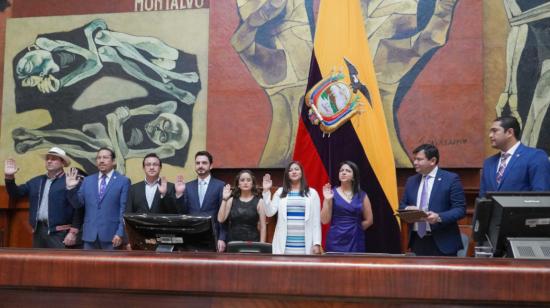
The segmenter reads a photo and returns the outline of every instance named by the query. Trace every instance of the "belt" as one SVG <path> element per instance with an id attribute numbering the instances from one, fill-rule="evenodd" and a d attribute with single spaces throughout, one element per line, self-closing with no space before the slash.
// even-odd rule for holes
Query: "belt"
<path id="1" fill-rule="evenodd" d="M 63 231 L 68 230 L 72 227 L 71 226 L 70 224 L 66 224 L 64 225 L 59 225 L 55 227 L 55 231 Z M 39 220 L 38 223 L 44 226 L 48 227 L 48 221 L 46 220 Z"/>
<path id="2" fill-rule="evenodd" d="M 56 231 L 62 231 L 69 230 L 71 227 L 71 225 L 67 224 L 65 225 L 59 225 L 55 227 Z"/>

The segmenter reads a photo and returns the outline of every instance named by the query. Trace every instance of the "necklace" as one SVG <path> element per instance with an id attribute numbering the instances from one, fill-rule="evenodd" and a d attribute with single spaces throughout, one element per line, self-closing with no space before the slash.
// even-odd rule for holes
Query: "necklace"
<path id="1" fill-rule="evenodd" d="M 351 200 L 353 196 L 353 191 L 344 191 L 341 187 L 340 190 L 345 198 L 348 200 Z"/>

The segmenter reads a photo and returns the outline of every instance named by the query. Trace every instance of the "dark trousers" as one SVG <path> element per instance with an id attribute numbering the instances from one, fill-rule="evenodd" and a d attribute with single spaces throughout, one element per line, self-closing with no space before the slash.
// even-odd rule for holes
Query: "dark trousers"
<path id="1" fill-rule="evenodd" d="M 46 222 L 38 222 L 33 234 L 33 248 L 56 248 L 61 249 L 65 248 L 63 241 L 68 231 L 61 231 L 48 233 L 48 226 Z"/>
<path id="2" fill-rule="evenodd" d="M 99 240 L 99 238 L 98 236 L 94 242 L 90 242 L 86 241 L 83 242 L 84 246 L 83 246 L 85 250 L 92 250 L 96 249 L 109 250 L 114 250 L 113 243 L 109 241 L 110 242 L 104 242 Z"/>
<path id="3" fill-rule="evenodd" d="M 431 234 L 427 234 L 422 238 L 419 237 L 417 233 L 413 230 L 411 237 L 410 249 L 418 256 L 456 256 L 456 252 L 453 254 L 446 254 L 440 251 L 437 246 L 432 235 Z"/>

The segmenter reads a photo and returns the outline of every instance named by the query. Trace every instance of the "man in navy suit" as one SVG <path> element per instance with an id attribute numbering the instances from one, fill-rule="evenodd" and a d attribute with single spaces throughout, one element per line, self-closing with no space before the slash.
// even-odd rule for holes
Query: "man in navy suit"
<path id="1" fill-rule="evenodd" d="M 520 142 L 521 130 L 518 122 L 516 118 L 509 116 L 503 116 L 496 119 L 491 126 L 489 136 L 492 147 L 499 150 L 500 152 L 486 159 L 483 166 L 479 195 L 480 197 L 484 197 L 488 191 L 546 191 L 550 190 L 550 162 L 546 153 L 542 150 L 525 146 Z"/>
<path id="2" fill-rule="evenodd" d="M 16 185 L 15 175 L 19 170 L 14 159 L 6 159 L 5 164 L 5 181 L 6 189 L 11 198 L 29 197 L 29 223 L 33 231 L 32 242 L 33 248 L 61 248 L 77 245 L 77 235 L 81 227 L 84 213 L 81 209 L 74 209 L 67 199 L 67 192 L 65 186 L 65 175 L 63 167 L 68 167 L 71 162 L 65 151 L 57 147 L 53 147 L 44 155 L 46 174 L 39 175 L 20 185 Z"/>
<path id="3" fill-rule="evenodd" d="M 224 226 L 217 221 L 217 216 L 223 197 L 223 190 L 225 183 L 222 181 L 212 177 L 211 174 L 213 159 L 212 155 L 206 151 L 200 151 L 195 154 L 195 171 L 198 177 L 196 180 L 184 184 L 181 176 L 177 177 L 175 185 L 176 195 L 179 206 L 178 211 L 183 214 L 206 216 L 211 216 L 215 223 L 215 228 L 218 236 L 217 249 L 220 253 L 225 250 L 226 231 Z M 184 194 L 180 196 L 180 191 Z"/>
<path id="4" fill-rule="evenodd" d="M 112 250 L 122 244 L 122 240 L 124 236 L 124 229 L 123 214 L 124 214 L 130 186 L 130 181 L 128 178 L 114 170 L 116 157 L 113 150 L 106 148 L 100 148 L 96 157 L 96 164 L 99 172 L 84 178 L 80 188 L 76 188 L 79 182 L 76 168 L 71 168 L 66 177 L 66 184 L 68 191 L 68 196 L 70 201 L 75 208 L 84 206 L 85 210 L 82 239 L 84 243 L 84 249 L 97 249 Z"/>
<path id="5" fill-rule="evenodd" d="M 423 256 L 456 256 L 458 251 L 463 247 L 457 221 L 465 216 L 465 194 L 459 178 L 457 174 L 438 168 L 439 156 L 438 149 L 432 144 L 422 144 L 413 151 L 414 157 L 413 164 L 417 174 L 408 178 L 403 197 L 400 203 L 400 209 L 419 209 L 427 212 L 427 218 L 411 225 L 410 232 L 409 246 L 416 255 Z"/>
<path id="6" fill-rule="evenodd" d="M 164 214 L 176 214 L 177 212 L 175 201 L 175 191 L 174 184 L 167 181 L 165 177 L 161 177 L 160 174 L 162 167 L 162 162 L 156 153 L 149 153 L 144 158 L 142 164 L 145 175 L 145 180 L 132 185 L 130 189 L 129 198 L 126 208 L 126 213 L 137 213 L 141 214 L 145 213 Z"/>

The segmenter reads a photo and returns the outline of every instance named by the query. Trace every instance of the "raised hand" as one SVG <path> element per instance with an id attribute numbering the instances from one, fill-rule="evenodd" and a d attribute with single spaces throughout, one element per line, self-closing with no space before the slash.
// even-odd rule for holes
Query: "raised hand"
<path id="1" fill-rule="evenodd" d="M 326 183 L 323 187 L 323 195 L 324 199 L 329 200 L 333 199 L 334 195 L 333 191 L 332 191 L 330 183 Z"/>
<path id="2" fill-rule="evenodd" d="M 185 188 L 186 184 L 185 184 L 183 175 L 177 175 L 176 178 L 175 184 L 175 188 L 176 198 L 178 198 L 182 196 L 185 190 Z"/>
<path id="3" fill-rule="evenodd" d="M 160 196 L 165 196 L 167 191 L 167 180 L 164 176 L 160 178 L 160 183 L 158 188 Z"/>
<path id="4" fill-rule="evenodd" d="M 230 184 L 226 184 L 223 189 L 223 195 L 222 195 L 224 200 L 228 200 L 231 196 L 232 191 L 231 188 Z"/>
<path id="5" fill-rule="evenodd" d="M 4 169 L 5 177 L 8 178 L 13 178 L 15 173 L 17 173 L 19 169 L 16 164 L 16 162 L 15 160 L 10 158 L 10 159 L 5 160 L 5 165 Z"/>
<path id="6" fill-rule="evenodd" d="M 270 191 L 272 187 L 272 182 L 270 174 L 265 174 L 263 178 L 263 184 L 262 182 L 263 192 Z"/>
<path id="7" fill-rule="evenodd" d="M 68 172 L 66 174 L 66 187 L 67 189 L 71 189 L 75 187 L 79 184 L 80 179 L 78 175 L 78 170 L 75 168 L 70 168 Z"/>

